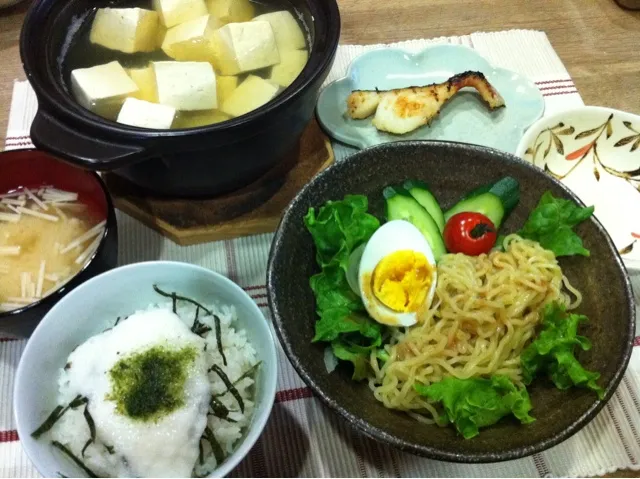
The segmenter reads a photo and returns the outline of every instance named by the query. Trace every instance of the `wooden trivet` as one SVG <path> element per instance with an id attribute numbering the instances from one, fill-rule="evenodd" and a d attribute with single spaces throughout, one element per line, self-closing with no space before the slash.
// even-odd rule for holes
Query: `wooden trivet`
<path id="1" fill-rule="evenodd" d="M 229 194 L 209 199 L 182 199 L 141 196 L 137 187 L 120 176 L 110 173 L 103 176 L 117 208 L 180 245 L 185 246 L 275 231 L 283 211 L 299 191 L 311 178 L 334 162 L 333 151 L 329 140 L 314 119 L 302 134 L 298 148 L 274 168 L 249 186 Z"/>

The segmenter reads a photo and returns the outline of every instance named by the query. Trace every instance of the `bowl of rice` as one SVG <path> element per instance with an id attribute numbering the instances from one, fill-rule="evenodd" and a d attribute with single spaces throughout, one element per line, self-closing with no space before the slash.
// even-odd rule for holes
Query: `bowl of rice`
<path id="1" fill-rule="evenodd" d="M 277 373 L 275 341 L 267 321 L 250 296 L 228 278 L 207 269 L 184 263 L 156 261 L 124 266 L 95 277 L 65 296 L 43 319 L 30 338 L 18 366 L 14 397 L 14 412 L 21 444 L 39 472 L 46 477 L 222 477 L 228 474 L 250 450 L 266 425 L 275 397 Z"/>

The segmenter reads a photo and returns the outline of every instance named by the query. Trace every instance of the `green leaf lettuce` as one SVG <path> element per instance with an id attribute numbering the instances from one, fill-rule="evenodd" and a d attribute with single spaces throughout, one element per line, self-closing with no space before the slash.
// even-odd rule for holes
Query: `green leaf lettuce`
<path id="1" fill-rule="evenodd" d="M 413 386 L 417 392 L 433 401 L 441 402 L 445 411 L 441 419 L 454 424 L 456 428 L 465 439 L 469 439 L 478 435 L 480 428 L 496 424 L 501 418 L 513 414 L 522 424 L 528 424 L 536 420 L 528 414 L 532 407 L 526 388 L 517 388 L 507 376 L 497 375 L 489 379 L 479 378 L 460 379 L 453 377 L 446 377 L 440 381 L 427 386 L 417 384 Z"/>
<path id="2" fill-rule="evenodd" d="M 536 241 L 543 247 L 553 252 L 557 256 L 565 256 L 578 255 L 589 256 L 590 252 L 583 245 L 581 238 L 573 231 L 573 227 L 587 219 L 593 214 L 594 207 L 583 208 L 571 201 L 554 197 L 548 190 L 543 195 L 535 209 L 531 212 L 524 226 L 517 234 L 524 238 Z"/>
<path id="3" fill-rule="evenodd" d="M 319 318 L 315 325 L 314 342 L 323 341 L 331 342 L 333 352 L 338 359 L 352 362 L 354 366 L 354 380 L 363 379 L 366 375 L 370 351 L 382 345 L 383 326 L 368 317 L 360 297 L 352 291 L 346 278 L 349 258 L 354 249 L 367 241 L 380 225 L 379 220 L 367 212 L 369 202 L 365 196 L 355 195 L 347 195 L 342 201 L 329 201 L 317 210 L 310 208 L 304 220 L 305 225 L 312 236 L 316 249 L 316 260 L 323 271 L 311 277 L 310 284 L 316 299 L 316 307 Z"/>
<path id="4" fill-rule="evenodd" d="M 546 374 L 552 380 L 556 387 L 562 390 L 575 386 L 591 389 L 602 399 L 605 391 L 595 382 L 601 377 L 599 373 L 586 370 L 574 355 L 576 347 L 585 351 L 591 349 L 591 343 L 588 338 L 577 334 L 579 324 L 588 320 L 586 316 L 577 314 L 568 314 L 563 306 L 553 302 L 546 306 L 543 313 L 542 330 L 538 336 L 523 352 L 521 356 L 521 362 L 524 383 L 528 384 L 540 373 Z"/>

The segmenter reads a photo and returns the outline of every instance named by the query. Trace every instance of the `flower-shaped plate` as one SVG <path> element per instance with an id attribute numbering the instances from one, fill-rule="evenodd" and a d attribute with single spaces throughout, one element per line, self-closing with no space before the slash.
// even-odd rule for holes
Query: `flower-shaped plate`
<path id="1" fill-rule="evenodd" d="M 576 194 L 586 204 L 595 206 L 594 213 L 610 235 L 629 270 L 640 271 L 640 116 L 603 107 L 585 106 L 561 112 L 539 120 L 526 133 L 517 149 L 517 155 L 543 169 L 560 180 Z"/>
<path id="2" fill-rule="evenodd" d="M 400 49 L 384 48 L 368 52 L 353 60 L 345 77 L 328 85 L 320 94 L 317 107 L 317 116 L 324 129 L 334 138 L 344 143 L 360 148 L 393 141 L 428 139 L 456 141 L 493 147 L 509 152 L 514 152 L 525 130 L 543 115 L 544 101 L 541 93 L 534 83 L 519 74 L 491 65 L 473 49 L 464 46 L 447 44 L 428 47 L 415 55 Z M 353 90 L 385 90 L 438 83 L 465 71 L 480 71 L 505 99 L 506 107 L 491 112 L 474 89 L 465 88 L 444 105 L 439 115 L 431 123 L 405 135 L 395 135 L 378 131 L 371 123 L 371 119 L 353 120 L 346 115 L 346 99 Z"/>

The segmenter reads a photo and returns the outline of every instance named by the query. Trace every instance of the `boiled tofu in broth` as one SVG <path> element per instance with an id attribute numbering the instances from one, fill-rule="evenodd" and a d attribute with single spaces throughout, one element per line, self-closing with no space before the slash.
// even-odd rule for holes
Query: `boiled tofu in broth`
<path id="1" fill-rule="evenodd" d="M 250 72 L 275 65 L 281 61 L 275 38 L 271 25 L 267 22 L 256 22 L 230 23 L 216 31 L 214 37 L 214 46 L 217 55 L 216 68 L 224 75 L 234 75 Z"/>
<path id="2" fill-rule="evenodd" d="M 281 53 L 290 50 L 306 49 L 306 41 L 303 33 L 299 26 L 298 22 L 289 11 L 279 11 L 258 16 L 252 20 L 256 22 L 266 21 L 270 24 L 274 33 L 277 47 Z"/>
<path id="3" fill-rule="evenodd" d="M 170 57 L 176 60 L 183 61 L 206 61 L 212 63 L 216 62 L 216 55 L 213 46 L 213 36 L 215 31 L 222 26 L 221 22 L 213 15 L 206 15 L 173 27 L 167 31 L 162 44 L 162 50 Z"/>
<path id="4" fill-rule="evenodd" d="M 208 12 L 204 0 L 153 0 L 153 7 L 160 15 L 162 23 L 168 28 L 184 23 L 207 14 Z"/>
<path id="5" fill-rule="evenodd" d="M 185 111 L 216 109 L 218 105 L 215 73 L 211 64 L 204 62 L 154 62 L 153 65 L 158 91 L 159 104 L 171 106 L 178 110 Z"/>
<path id="6" fill-rule="evenodd" d="M 270 80 L 275 83 L 283 87 L 286 87 L 292 83 L 299 75 L 308 61 L 308 54 L 306 50 L 291 50 L 281 52 L 281 62 L 273 67 L 271 71 Z"/>
<path id="7" fill-rule="evenodd" d="M 176 114 L 176 109 L 172 107 L 164 105 L 131 98 L 127 98 L 124 103 L 119 113 L 117 120 L 120 123 L 142 128 L 165 129 L 171 128 Z"/>
<path id="8" fill-rule="evenodd" d="M 155 11 L 138 8 L 105 8 L 97 10 L 90 36 L 90 41 L 103 47 L 128 53 L 143 52 L 150 52 L 156 49 L 160 30 L 159 15 Z M 119 35 L 114 35 L 113 32 L 119 32 Z"/>
<path id="9" fill-rule="evenodd" d="M 106 111 L 119 110 L 126 98 L 137 94 L 139 90 L 136 84 L 117 61 L 84 69 L 77 69 L 72 72 L 71 77 L 72 90 L 78 102 L 87 109 L 99 114 Z"/>
<path id="10" fill-rule="evenodd" d="M 154 70 L 150 64 L 148 67 L 128 69 L 126 71 L 131 78 L 136 84 L 138 88 L 138 92 L 133 96 L 130 97 L 153 103 L 158 103 L 158 97 L 157 88 Z"/>
<path id="11" fill-rule="evenodd" d="M 222 22 L 227 23 L 247 22 L 253 19 L 256 14 L 253 2 L 245 0 L 207 0 L 207 6 L 210 13 L 217 16 Z"/>
<path id="12" fill-rule="evenodd" d="M 259 3 L 248 0 L 133 0 L 125 4 L 109 2 L 98 4 L 94 14 L 86 17 L 83 24 L 70 26 L 69 49 L 62 61 L 70 92 L 81 105 L 106 119 L 130 126 L 152 129 L 171 129 L 194 128 L 228 121 L 248 113 L 272 101 L 299 76 L 308 61 L 307 27 L 301 22 L 302 15 L 285 0 L 268 0 Z"/>
<path id="13" fill-rule="evenodd" d="M 250 75 L 234 90 L 221 106 L 221 110 L 228 115 L 232 117 L 237 117 L 248 113 L 262 106 L 275 97 L 279 90 L 279 87 L 273 83 L 254 75 Z"/>
<path id="14" fill-rule="evenodd" d="M 221 105 L 231 94 L 238 86 L 239 80 L 237 76 L 217 76 L 217 89 L 218 101 Z"/>

